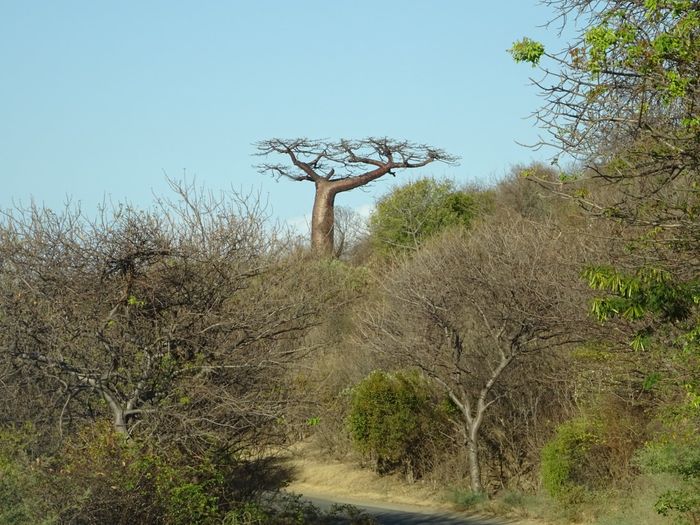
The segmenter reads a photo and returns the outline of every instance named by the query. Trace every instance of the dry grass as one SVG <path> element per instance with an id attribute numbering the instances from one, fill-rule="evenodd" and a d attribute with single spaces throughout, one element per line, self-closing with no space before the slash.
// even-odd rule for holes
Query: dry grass
<path id="1" fill-rule="evenodd" d="M 434 484 L 423 482 L 408 483 L 399 476 L 380 476 L 369 469 L 360 467 L 354 458 L 336 459 L 321 453 L 311 443 L 297 443 L 286 452 L 288 464 L 294 472 L 294 480 L 286 487 L 289 491 L 361 506 L 365 505 L 382 507 L 406 511 L 445 513 L 455 512 L 456 508 L 443 489 Z M 525 525 L 542 525 L 542 522 L 510 516 L 506 523 Z M 482 509 L 488 511 L 488 505 Z"/>
<path id="2" fill-rule="evenodd" d="M 289 462 L 295 471 L 295 478 L 287 488 L 294 492 L 320 494 L 331 496 L 368 500 L 375 502 L 389 502 L 408 505 L 447 509 L 449 505 L 437 488 L 420 482 L 409 484 L 397 476 L 380 476 L 371 470 L 362 468 L 350 459 L 340 460 L 321 454 L 306 443 L 301 443 L 292 447 L 288 452 Z"/>

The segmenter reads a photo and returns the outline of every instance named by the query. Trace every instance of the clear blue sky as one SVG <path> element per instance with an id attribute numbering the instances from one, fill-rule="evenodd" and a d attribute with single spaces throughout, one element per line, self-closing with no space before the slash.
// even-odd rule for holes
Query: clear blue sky
<path id="1" fill-rule="evenodd" d="M 502 0 L 494 3 L 474 0 L 262 0 L 234 1 L 124 0 L 116 2 L 88 0 L 0 0 L 0 208 L 34 199 L 56 208 L 70 195 L 90 210 L 105 196 L 148 206 L 153 192 L 165 192 L 165 173 L 178 179 L 184 172 L 214 190 L 231 187 L 259 189 L 268 196 L 278 217 L 289 219 L 309 213 L 313 190 L 309 183 L 279 182 L 255 172 L 252 142 L 270 137 L 351 138 L 382 136 L 427 143 L 463 157 L 459 167 L 430 166 L 420 174 L 451 177 L 460 182 L 501 177 L 513 164 L 546 157 L 518 146 L 515 141 L 532 142 L 538 133 L 526 116 L 541 103 L 527 80 L 533 69 L 513 63 L 506 51 L 514 40 L 526 34 L 552 43 L 556 36 L 540 27 L 552 14 L 535 0 Z M 337 203 L 356 208 L 370 203 L 390 186 L 384 181 L 367 190 L 341 194 Z"/>

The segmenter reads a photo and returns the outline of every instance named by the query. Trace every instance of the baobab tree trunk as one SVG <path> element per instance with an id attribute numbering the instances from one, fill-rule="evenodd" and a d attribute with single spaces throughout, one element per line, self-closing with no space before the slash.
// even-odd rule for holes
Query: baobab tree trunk
<path id="1" fill-rule="evenodd" d="M 312 214 L 311 229 L 311 242 L 313 251 L 320 255 L 330 257 L 334 255 L 334 200 L 337 193 L 330 183 L 323 181 L 316 182 L 316 190 Z"/>

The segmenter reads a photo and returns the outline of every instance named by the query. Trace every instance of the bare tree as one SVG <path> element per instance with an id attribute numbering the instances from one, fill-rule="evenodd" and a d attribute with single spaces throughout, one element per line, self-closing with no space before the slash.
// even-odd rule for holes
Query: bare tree
<path id="1" fill-rule="evenodd" d="M 480 432 L 490 407 L 523 382 L 518 380 L 519 364 L 529 363 L 529 371 L 542 352 L 581 340 L 586 316 L 586 306 L 580 295 L 583 285 L 578 278 L 575 242 L 549 227 L 527 222 L 520 217 L 509 216 L 480 226 L 472 233 L 452 231 L 428 244 L 384 279 L 384 301 L 376 312 L 364 315 L 365 341 L 394 362 L 417 367 L 443 387 L 458 409 L 468 455 L 471 490 L 479 492 L 483 491 L 480 460 Z M 568 260 L 562 255 L 566 245 Z"/>
<path id="2" fill-rule="evenodd" d="M 375 180 L 388 174 L 395 175 L 396 170 L 419 168 L 436 161 L 454 163 L 458 159 L 441 150 L 424 145 L 384 138 L 369 138 L 361 140 L 342 140 L 334 142 L 301 138 L 288 140 L 275 138 L 256 143 L 258 155 L 266 157 L 273 154 L 280 154 L 288 157 L 288 163 L 263 163 L 258 166 L 261 173 L 268 173 L 278 178 L 283 177 L 296 181 L 309 181 L 315 184 L 315 197 L 312 214 L 311 235 L 312 248 L 318 253 L 328 256 L 334 255 L 334 204 L 336 195 L 368 184 Z"/>
<path id="3" fill-rule="evenodd" d="M 361 243 L 367 239 L 368 233 L 367 219 L 359 213 L 351 208 L 340 206 L 336 206 L 334 214 L 334 256 L 337 258 L 342 258 L 353 252 Z"/>
<path id="4" fill-rule="evenodd" d="M 214 435 L 227 435 L 229 440 L 276 421 L 285 402 L 283 390 L 274 381 L 301 347 L 289 344 L 314 321 L 315 304 L 309 287 L 293 292 L 304 271 L 273 242 L 262 221 L 261 211 L 254 203 L 242 201 L 232 205 L 224 199 L 175 185 L 179 198 L 172 202 L 162 201 L 156 210 L 147 213 L 125 206 L 103 211 L 98 220 L 89 220 L 72 208 L 60 214 L 37 207 L 4 214 L 0 223 L 0 369 L 29 378 L 39 378 L 53 398 L 60 398 L 59 426 L 74 414 L 109 414 L 117 431 L 129 435 L 140 422 L 151 421 L 163 428 L 170 427 L 180 442 L 192 436 L 211 441 Z"/>

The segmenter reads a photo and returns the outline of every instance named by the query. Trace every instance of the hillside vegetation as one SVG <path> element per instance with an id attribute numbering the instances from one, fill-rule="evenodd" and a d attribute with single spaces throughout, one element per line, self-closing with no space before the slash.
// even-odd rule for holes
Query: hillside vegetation
<path id="1" fill-rule="evenodd" d="M 492 186 L 469 186 L 425 177 L 399 183 L 380 197 L 368 222 L 334 208 L 330 193 L 316 232 L 316 246 L 269 222 L 259 202 L 236 195 L 214 195 L 178 182 L 147 211 L 116 204 L 89 218 L 73 207 L 58 212 L 36 206 L 4 211 L 0 217 L 0 435 L 0 524 L 237 524 L 332 523 L 339 515 L 360 524 L 371 520 L 348 507 L 325 513 L 281 490 L 295 475 L 275 453 L 301 441 L 308 450 L 443 492 L 462 507 L 539 517 L 557 523 L 571 521 L 606 524 L 700 523 L 700 78 L 700 3 L 694 0 L 549 0 L 561 14 L 580 19 L 580 33 L 567 49 L 555 54 L 527 37 L 513 45 L 512 56 L 549 74 L 538 84 L 546 101 L 536 116 L 566 165 L 520 165 Z M 334 144 L 332 162 L 376 166 L 382 175 L 452 157 L 420 145 L 420 163 L 409 142 L 371 139 Z M 309 181 L 323 179 L 322 161 L 307 163 Z M 368 144 L 383 161 L 356 157 Z M 299 163 L 286 144 L 270 141 Z"/>

